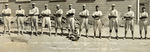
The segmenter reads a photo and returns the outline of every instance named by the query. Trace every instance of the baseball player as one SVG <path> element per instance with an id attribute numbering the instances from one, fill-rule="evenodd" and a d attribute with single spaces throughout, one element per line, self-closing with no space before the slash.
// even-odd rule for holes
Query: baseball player
<path id="1" fill-rule="evenodd" d="M 74 17 L 75 13 L 75 9 L 72 8 L 72 4 L 70 4 L 69 7 L 69 9 L 66 13 L 67 20 L 68 26 L 68 33 L 69 33 L 68 37 L 70 37 L 70 31 L 71 31 L 73 35 L 75 32 L 74 33 L 75 27 L 74 28 L 75 24 L 74 21 L 75 23 Z"/>
<path id="2" fill-rule="evenodd" d="M 62 35 L 63 34 L 62 21 L 63 10 L 60 8 L 60 5 L 57 5 L 56 8 L 57 9 L 55 13 L 54 12 L 55 20 L 55 32 L 56 32 L 55 36 L 57 36 L 57 29 L 60 28 L 61 30 Z"/>
<path id="3" fill-rule="evenodd" d="M 114 27 L 116 34 L 116 39 L 118 39 L 118 21 L 117 23 L 118 19 L 117 21 L 118 16 L 118 12 L 115 8 L 115 4 L 112 4 L 112 7 L 110 11 L 109 12 L 108 19 L 109 17 L 109 27 L 110 31 L 109 29 L 110 34 L 109 39 L 111 38 L 111 34 Z"/>
<path id="4" fill-rule="evenodd" d="M 126 37 L 127 32 L 129 29 L 130 28 L 132 35 L 133 40 L 134 38 L 134 33 L 133 20 L 135 16 L 133 11 L 131 9 L 132 6 L 130 5 L 128 5 L 128 10 L 127 14 L 126 12 L 124 16 L 125 20 L 125 35 L 124 40 Z"/>
<path id="5" fill-rule="evenodd" d="M 45 4 L 44 8 L 45 6 L 45 10 L 42 11 L 41 14 L 43 18 L 42 29 L 41 31 L 43 35 L 43 28 L 44 28 L 46 24 L 48 24 L 49 32 L 49 37 L 51 34 L 51 19 L 50 21 L 51 17 L 50 19 L 51 11 L 48 7 L 48 4 Z"/>
<path id="6" fill-rule="evenodd" d="M 88 31 L 88 22 L 89 12 L 86 8 L 86 7 L 85 3 L 82 7 L 83 7 L 83 10 L 79 13 L 79 17 L 80 16 L 82 21 L 80 27 L 79 32 L 79 36 L 81 36 L 81 33 L 84 26 L 85 28 L 87 37 L 86 35 L 87 39 L 88 37 L 88 33 L 87 35 Z"/>
<path id="7" fill-rule="evenodd" d="M 24 26 L 25 13 L 24 8 L 23 10 L 20 3 L 18 6 L 18 10 L 16 10 L 17 21 L 18 25 L 17 23 L 18 27 L 18 35 L 20 32 L 21 29 L 21 34 L 23 34 Z"/>
<path id="8" fill-rule="evenodd" d="M 11 13 L 11 9 L 9 7 L 8 9 L 8 4 L 5 4 L 5 8 L 2 10 L 2 14 L 4 21 L 4 35 L 6 32 L 6 28 L 8 28 L 9 33 L 8 33 L 10 36 L 10 31 L 11 27 L 10 29 L 11 25 L 10 20 Z"/>
<path id="9" fill-rule="evenodd" d="M 32 8 L 29 12 L 30 17 L 31 15 L 31 19 L 32 27 L 31 25 L 32 28 L 31 29 L 33 35 L 33 30 L 35 29 L 37 35 L 38 29 L 38 20 L 39 10 L 35 5 L 35 3 L 32 3 Z"/>
<path id="10" fill-rule="evenodd" d="M 148 15 L 148 14 L 145 9 L 145 7 L 143 7 L 142 10 L 141 14 L 140 12 L 140 16 L 139 19 L 140 17 L 139 24 L 140 35 L 141 37 L 140 38 L 142 39 L 142 31 L 144 28 L 145 32 L 145 40 L 147 37 L 146 38 L 147 34 L 147 23 L 148 19 L 147 21 Z"/>
<path id="11" fill-rule="evenodd" d="M 95 7 L 96 11 L 94 12 L 92 16 L 94 19 L 94 24 L 93 22 L 94 26 L 93 24 L 94 34 L 94 39 L 96 36 L 96 32 L 98 28 L 99 31 L 99 38 L 101 38 L 101 29 L 102 25 L 100 17 L 101 18 L 102 17 L 102 13 L 99 9 L 98 11 L 99 6 L 97 4 Z"/>

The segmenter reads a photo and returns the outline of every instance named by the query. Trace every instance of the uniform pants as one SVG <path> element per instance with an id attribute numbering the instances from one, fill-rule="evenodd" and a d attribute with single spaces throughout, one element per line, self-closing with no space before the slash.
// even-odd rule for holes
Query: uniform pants
<path id="1" fill-rule="evenodd" d="M 118 28 L 118 23 L 116 19 L 117 18 L 113 18 L 109 20 L 109 27 L 112 32 L 113 27 L 116 31 Z"/>
<path id="2" fill-rule="evenodd" d="M 26 18 L 22 17 L 18 17 L 17 20 L 17 22 L 19 30 L 20 32 L 20 27 L 23 31 L 24 23 L 24 19 Z"/>
<path id="3" fill-rule="evenodd" d="M 42 27 L 46 27 L 45 26 L 47 23 L 49 28 L 51 27 L 51 21 L 50 17 L 45 17 L 43 18 Z"/>
<path id="4" fill-rule="evenodd" d="M 130 29 L 132 32 L 134 29 L 133 24 L 133 20 L 126 20 L 125 23 L 125 31 L 128 31 Z"/>
<path id="5" fill-rule="evenodd" d="M 35 28 L 37 32 L 38 28 L 38 16 L 33 16 L 31 17 L 32 29 L 31 27 L 32 31 L 33 31 Z"/>
<path id="6" fill-rule="evenodd" d="M 4 29 L 6 32 L 6 26 L 8 29 L 8 31 L 10 31 L 11 23 L 10 16 L 5 16 L 3 17 L 4 21 Z"/>
<path id="7" fill-rule="evenodd" d="M 55 28 L 62 28 L 62 23 L 61 20 L 62 22 L 62 17 L 56 17 L 55 20 Z"/>
<path id="8" fill-rule="evenodd" d="M 74 17 L 71 17 L 67 18 L 68 29 L 72 29 L 72 32 L 75 28 L 75 22 Z"/>
<path id="9" fill-rule="evenodd" d="M 80 34 L 82 30 L 84 27 L 85 29 L 87 34 L 88 30 L 88 18 L 83 18 L 81 19 L 82 21 L 80 27 Z"/>
<path id="10" fill-rule="evenodd" d="M 143 29 L 147 31 L 147 21 L 145 20 L 140 20 L 139 23 L 139 28 L 142 32 Z"/>
<path id="11" fill-rule="evenodd" d="M 100 19 L 96 20 L 95 19 L 93 24 L 95 24 L 93 26 L 94 32 L 95 34 L 98 28 L 99 32 L 100 34 L 101 32 L 102 24 Z"/>

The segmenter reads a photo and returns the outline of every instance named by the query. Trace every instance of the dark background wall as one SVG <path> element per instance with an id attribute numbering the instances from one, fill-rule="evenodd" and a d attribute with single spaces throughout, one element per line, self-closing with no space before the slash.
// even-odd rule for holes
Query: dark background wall
<path id="1" fill-rule="evenodd" d="M 31 7 L 31 3 L 36 3 L 37 7 L 40 9 L 40 13 L 44 8 L 44 4 L 48 4 L 50 9 L 51 9 L 52 13 L 56 10 L 55 7 L 57 4 L 60 4 L 62 8 L 64 11 L 65 13 L 68 9 L 68 5 L 71 4 L 73 4 L 73 6 L 76 10 L 76 15 L 78 18 L 78 13 L 82 10 L 82 6 L 83 4 L 87 4 L 87 8 L 90 12 L 90 16 L 95 10 L 95 5 L 99 5 L 101 7 L 99 8 L 103 13 L 105 18 L 107 15 L 108 11 L 110 8 L 111 4 L 114 4 L 112 3 L 116 4 L 116 10 L 117 8 L 121 16 L 122 15 L 126 12 L 127 12 L 127 7 L 128 5 L 132 5 L 133 7 L 133 9 L 136 15 L 136 4 L 137 0 L 119 0 L 121 1 L 117 0 L 115 1 L 111 0 L 113 1 L 101 0 L 96 0 L 93 2 L 94 1 L 90 2 L 78 2 L 78 0 L 66 0 L 66 2 L 49 2 L 49 0 L 33 0 L 30 2 L 26 2 L 16 3 L 15 0 L 10 0 L 8 3 L 10 8 L 12 9 L 12 15 L 14 16 L 15 15 L 15 11 L 18 7 L 17 6 L 18 4 L 22 4 L 23 9 L 25 9 L 27 15 L 28 13 L 28 12 Z M 1 12 L 4 7 L 4 4 L 6 3 L 0 3 L 0 7 L 1 5 L 0 10 Z"/>

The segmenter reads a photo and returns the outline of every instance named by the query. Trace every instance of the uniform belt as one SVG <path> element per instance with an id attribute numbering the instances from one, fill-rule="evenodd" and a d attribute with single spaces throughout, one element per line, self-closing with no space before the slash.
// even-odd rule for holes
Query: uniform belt
<path id="1" fill-rule="evenodd" d="M 99 20 L 100 18 L 100 16 L 92 16 L 95 20 Z"/>
<path id="2" fill-rule="evenodd" d="M 51 17 L 48 15 L 41 15 L 44 17 Z"/>
<path id="3" fill-rule="evenodd" d="M 132 17 L 123 17 L 127 20 L 132 20 Z"/>
<path id="4" fill-rule="evenodd" d="M 34 14 L 36 15 L 32 15 L 35 16 L 40 16 L 38 14 Z"/>
<path id="5" fill-rule="evenodd" d="M 117 16 L 108 16 L 108 18 L 117 18 Z"/>
<path id="6" fill-rule="evenodd" d="M 141 16 L 143 17 L 140 17 L 140 19 L 144 19 L 148 17 L 145 16 Z"/>
<path id="7" fill-rule="evenodd" d="M 66 15 L 66 17 L 73 17 L 73 15 Z"/>
<path id="8" fill-rule="evenodd" d="M 65 16 L 69 17 L 75 15 L 73 14 L 75 13 L 70 13 Z"/>
<path id="9" fill-rule="evenodd" d="M 80 17 L 85 18 L 87 18 L 89 16 L 81 15 L 80 16 Z"/>
<path id="10" fill-rule="evenodd" d="M 94 18 L 99 18 L 101 16 L 91 16 Z"/>
<path id="11" fill-rule="evenodd" d="M 29 16 L 39 16 L 39 14 L 29 14 Z"/>
<path id="12" fill-rule="evenodd" d="M 21 17 L 26 16 L 22 14 L 17 14 L 15 15 Z"/>
<path id="13" fill-rule="evenodd" d="M 70 17 L 74 15 L 66 15 L 66 17 Z"/>
<path id="14" fill-rule="evenodd" d="M 10 14 L 2 14 L 2 16 L 10 16 Z"/>
<path id="15" fill-rule="evenodd" d="M 75 18 L 72 16 L 68 17 L 66 18 Z"/>
<path id="16" fill-rule="evenodd" d="M 59 17 L 61 17 L 61 14 L 54 14 L 54 16 Z"/>

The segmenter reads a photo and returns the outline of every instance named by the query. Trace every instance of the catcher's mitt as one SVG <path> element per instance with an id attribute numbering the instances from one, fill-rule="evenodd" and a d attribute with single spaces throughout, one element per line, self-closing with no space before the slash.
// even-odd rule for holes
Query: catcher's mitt
<path id="1" fill-rule="evenodd" d="M 68 38 L 73 41 L 78 41 L 80 37 L 77 35 L 72 35 Z"/>

